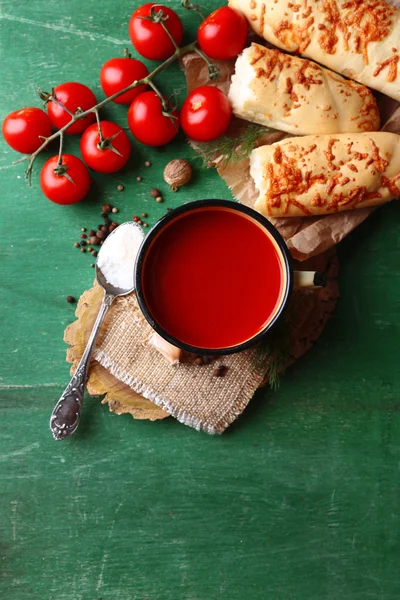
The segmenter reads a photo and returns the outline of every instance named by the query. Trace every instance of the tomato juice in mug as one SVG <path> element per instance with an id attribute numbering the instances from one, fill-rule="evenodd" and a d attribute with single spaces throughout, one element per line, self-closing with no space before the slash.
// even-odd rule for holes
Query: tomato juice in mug
<path id="1" fill-rule="evenodd" d="M 137 298 L 143 314 L 156 332 L 175 346 L 199 354 L 228 354 L 242 350 L 260 341 L 280 317 L 287 303 L 293 284 L 293 273 L 287 248 L 281 236 L 266 218 L 249 208 L 230 201 L 214 200 L 202 200 L 186 204 L 164 216 L 151 230 L 140 248 L 136 263 L 135 276 Z"/>

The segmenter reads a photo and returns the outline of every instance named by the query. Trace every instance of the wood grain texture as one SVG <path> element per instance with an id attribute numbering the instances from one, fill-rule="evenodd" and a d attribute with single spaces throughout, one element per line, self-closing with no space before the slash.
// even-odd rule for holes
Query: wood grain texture
<path id="1" fill-rule="evenodd" d="M 161 181 L 162 168 L 170 158 L 194 156 L 182 138 L 161 154 L 135 144 L 132 160 L 122 175 L 96 176 L 90 201 L 71 207 L 57 207 L 40 195 L 37 165 L 31 190 L 24 184 L 22 166 L 10 166 L 16 155 L 1 140 L 0 299 L 2 309 L 0 359 L 0 599 L 7 600 L 398 600 L 400 594 L 399 555 L 400 373 L 399 369 L 400 209 L 398 202 L 379 210 L 339 247 L 341 300 L 332 320 L 313 349 L 289 370 L 278 393 L 260 391 L 238 423 L 221 438 L 199 434 L 169 419 L 153 423 L 113 415 L 95 399 L 87 398 L 82 423 L 75 437 L 62 443 L 53 442 L 48 427 L 50 412 L 69 379 L 62 332 L 74 318 L 74 307 L 64 302 L 67 294 L 78 296 L 92 284 L 91 258 L 72 248 L 82 226 L 96 225 L 102 200 L 119 205 L 121 221 L 145 209 L 152 224 L 170 206 L 205 196 L 230 198 L 230 193 L 214 172 L 196 168 L 192 184 L 173 195 Z M 6 1 L 1 4 L 0 41 L 2 60 L 0 119 L 13 109 L 37 103 L 34 92 L 39 85 L 47 89 L 64 80 L 81 80 L 102 97 L 98 81 L 99 66 L 107 59 L 120 53 L 127 41 L 127 21 L 137 2 L 29 0 Z M 184 98 L 184 78 L 176 66 L 162 77 L 165 90 L 177 90 Z M 177 0 L 168 2 L 189 23 L 187 40 L 194 36 L 197 15 L 185 16 Z M 154 184 L 164 190 L 165 205 L 156 205 L 147 193 Z M 125 108 L 114 106 L 106 111 L 107 116 L 125 126 Z M 78 139 L 67 140 L 67 149 L 78 151 Z M 217 8 L 217 1 L 203 0 L 207 10 Z M 127 186 L 122 194 L 115 189 L 120 181 Z M 154 164 L 147 170 L 143 164 L 147 158 Z"/>

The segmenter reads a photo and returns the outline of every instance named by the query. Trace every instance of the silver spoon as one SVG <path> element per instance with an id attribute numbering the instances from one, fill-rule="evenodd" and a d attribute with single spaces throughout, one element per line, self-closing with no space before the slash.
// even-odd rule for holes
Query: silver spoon
<path id="1" fill-rule="evenodd" d="M 123 228 L 130 227 L 133 234 L 138 235 L 138 229 L 143 240 L 144 232 L 136 222 L 125 222 L 112 232 L 101 247 L 96 262 L 96 277 L 99 284 L 104 290 L 104 295 L 102 303 L 84 352 L 76 370 L 72 378 L 55 407 L 50 418 L 50 428 L 55 440 L 62 440 L 74 433 L 79 425 L 84 395 L 84 386 L 86 382 L 90 360 L 101 325 L 112 303 L 117 296 L 124 296 L 134 291 L 133 273 L 134 265 L 134 256 L 128 260 L 124 257 L 127 262 L 126 268 L 132 272 L 132 285 L 128 290 L 112 285 L 105 277 L 99 265 L 103 262 L 105 257 L 113 246 L 109 241 L 111 237 L 116 241 L 114 236 L 118 236 L 123 232 Z"/>

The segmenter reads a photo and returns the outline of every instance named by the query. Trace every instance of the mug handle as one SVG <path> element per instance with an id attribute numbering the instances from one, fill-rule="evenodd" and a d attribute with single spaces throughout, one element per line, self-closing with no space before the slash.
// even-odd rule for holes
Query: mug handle
<path id="1" fill-rule="evenodd" d="M 322 273 L 315 271 L 294 271 L 294 283 L 293 287 L 295 290 L 301 288 L 318 289 L 326 286 L 326 276 Z"/>

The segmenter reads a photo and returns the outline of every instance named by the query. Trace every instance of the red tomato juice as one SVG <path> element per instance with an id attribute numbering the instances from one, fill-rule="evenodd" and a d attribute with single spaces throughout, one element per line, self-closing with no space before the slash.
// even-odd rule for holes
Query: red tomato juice
<path id="1" fill-rule="evenodd" d="M 197 348 L 218 349 L 236 346 L 254 337 L 271 321 L 281 304 L 286 276 L 281 252 L 276 242 L 269 232 L 250 217 L 229 208 L 219 207 L 205 207 L 183 213 L 164 227 L 153 240 L 145 256 L 142 272 L 142 290 L 148 309 L 156 322 L 169 334 L 180 341 Z"/>

